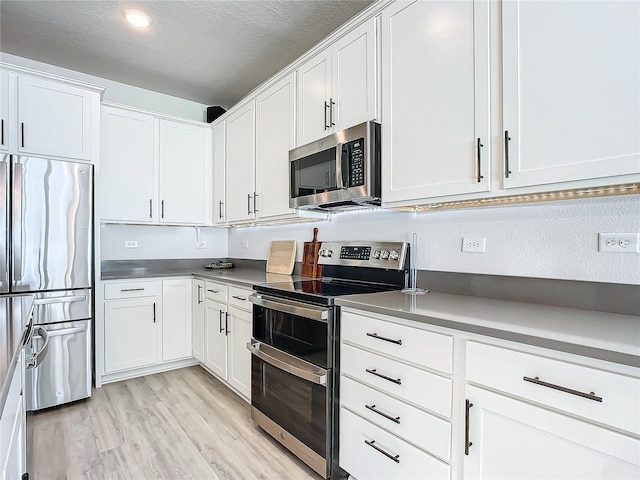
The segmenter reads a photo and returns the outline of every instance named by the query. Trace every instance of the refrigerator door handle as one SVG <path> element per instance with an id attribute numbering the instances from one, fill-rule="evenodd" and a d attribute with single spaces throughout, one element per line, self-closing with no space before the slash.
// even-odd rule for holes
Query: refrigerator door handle
<path id="1" fill-rule="evenodd" d="M 71 303 L 75 302 L 86 301 L 87 299 L 86 295 L 76 295 L 72 296 L 66 296 L 43 298 L 34 300 L 35 305 L 53 304 L 66 303 Z"/>
<path id="2" fill-rule="evenodd" d="M 27 359 L 27 363 L 26 367 L 29 369 L 36 368 L 40 365 L 47 354 L 49 345 L 49 334 L 45 328 L 41 326 L 36 326 L 33 328 L 34 332 L 33 338 L 39 337 L 44 339 L 44 342 L 42 346 L 39 351 L 35 353 Z M 35 335 L 36 330 L 40 335 Z"/>
<path id="3" fill-rule="evenodd" d="M 23 189 L 23 166 L 17 162 L 13 164 L 13 201 L 12 224 L 13 261 L 12 276 L 12 281 L 14 284 L 22 279 L 22 213 L 23 207 L 22 203 Z"/>
<path id="4" fill-rule="evenodd" d="M 7 180 L 8 164 L 5 160 L 0 160 L 0 194 L 4 198 L 0 198 L 0 224 L 3 228 L 4 232 L 0 233 L 0 235 L 4 235 L 4 237 L 0 242 L 0 292 L 5 292 L 9 291 L 9 286 L 8 245 L 9 239 L 8 230 L 8 211 L 7 207 L 8 203 L 8 187 Z"/>

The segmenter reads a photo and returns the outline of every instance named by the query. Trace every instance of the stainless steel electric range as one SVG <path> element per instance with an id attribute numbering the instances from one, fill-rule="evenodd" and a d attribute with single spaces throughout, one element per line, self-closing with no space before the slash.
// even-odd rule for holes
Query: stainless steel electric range
<path id="1" fill-rule="evenodd" d="M 253 304 L 253 337 L 247 347 L 252 353 L 251 416 L 256 423 L 323 477 L 336 479 L 346 475 L 338 466 L 339 356 L 340 308 L 334 304 L 335 297 L 400 289 L 406 286 L 409 269 L 409 245 L 403 242 L 365 242 L 323 242 L 319 254 L 319 262 L 323 267 L 323 278 L 292 282 L 256 285 L 250 300 Z"/>

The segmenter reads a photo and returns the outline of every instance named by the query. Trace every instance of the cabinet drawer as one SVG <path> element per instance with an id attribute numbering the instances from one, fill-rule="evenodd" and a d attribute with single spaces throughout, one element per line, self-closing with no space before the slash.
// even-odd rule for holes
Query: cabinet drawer
<path id="1" fill-rule="evenodd" d="M 162 290 L 160 281 L 135 281 L 132 282 L 105 283 L 104 288 L 105 300 L 140 297 L 153 296 L 160 295 Z"/>
<path id="2" fill-rule="evenodd" d="M 431 415 L 408 404 L 384 394 L 347 377 L 342 376 L 340 382 L 340 407 L 346 407 L 361 416 L 398 436 L 410 441 L 425 450 L 447 461 L 450 461 L 451 429 L 451 423 Z"/>
<path id="3" fill-rule="evenodd" d="M 450 477 L 450 467 L 444 463 L 356 415 L 348 410 L 341 408 L 340 415 L 340 467 L 359 480 L 376 479 L 444 479 Z"/>
<path id="4" fill-rule="evenodd" d="M 229 297 L 228 302 L 229 306 L 234 306 L 242 310 L 251 311 L 251 304 L 248 299 L 248 298 L 252 291 L 244 289 L 230 286 L 229 289 Z"/>
<path id="5" fill-rule="evenodd" d="M 566 412 L 625 430 L 640 435 L 640 383 L 639 379 L 562 361 L 469 341 L 466 346 L 466 374 L 467 380 L 515 395 L 527 400 L 549 406 Z M 603 400 L 599 401 L 578 395 L 578 393 L 591 394 Z M 548 385 L 538 384 L 524 379 L 544 382 Z M 572 390 L 569 392 L 560 390 L 552 386 Z"/>
<path id="6" fill-rule="evenodd" d="M 452 373 L 453 350 L 453 337 L 424 330 L 394 323 L 348 312 L 343 312 L 341 316 L 341 328 L 342 340 L 369 348 L 414 363 L 450 374 Z"/>
<path id="7" fill-rule="evenodd" d="M 390 359 L 384 358 L 349 345 L 341 344 L 341 358 L 342 372 L 365 383 L 447 417 L 451 417 L 452 385 L 451 380 Z"/>
<path id="8" fill-rule="evenodd" d="M 223 303 L 227 303 L 228 289 L 227 285 L 222 284 L 208 281 L 205 282 L 206 299 L 215 301 Z"/>

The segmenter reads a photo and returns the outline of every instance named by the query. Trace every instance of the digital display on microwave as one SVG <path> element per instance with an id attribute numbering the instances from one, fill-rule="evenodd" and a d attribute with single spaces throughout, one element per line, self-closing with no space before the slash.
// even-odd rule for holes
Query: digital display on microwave
<path id="1" fill-rule="evenodd" d="M 331 148 L 299 159 L 291 162 L 291 196 L 294 198 L 337 190 L 336 165 L 336 148 Z"/>

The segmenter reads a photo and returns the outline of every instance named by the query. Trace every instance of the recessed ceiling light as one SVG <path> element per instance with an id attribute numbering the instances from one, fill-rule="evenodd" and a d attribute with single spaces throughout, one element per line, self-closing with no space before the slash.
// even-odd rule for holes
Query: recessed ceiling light
<path id="1" fill-rule="evenodd" d="M 145 13 L 139 10 L 131 9 L 125 10 L 123 15 L 126 20 L 132 25 L 138 28 L 146 28 L 150 25 L 151 21 L 150 17 Z"/>

